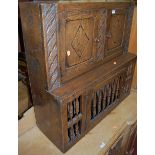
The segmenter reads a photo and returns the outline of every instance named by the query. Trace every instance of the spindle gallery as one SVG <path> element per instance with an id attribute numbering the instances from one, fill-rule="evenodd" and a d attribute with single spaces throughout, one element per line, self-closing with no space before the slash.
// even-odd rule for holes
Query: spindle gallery
<path id="1" fill-rule="evenodd" d="M 65 152 L 75 144 L 125 98 L 129 95 L 130 91 L 133 74 L 136 61 L 136 56 L 132 54 L 128 53 L 128 48 L 133 10 L 133 3 L 128 1 L 117 2 L 113 1 L 108 2 L 100 1 L 96 2 L 84 0 L 80 2 L 76 1 L 64 1 L 26 2 L 20 4 L 20 11 L 22 23 L 22 27 L 26 52 L 26 56 L 28 67 L 32 96 L 35 107 L 35 113 L 37 124 L 41 131 L 63 152 Z"/>

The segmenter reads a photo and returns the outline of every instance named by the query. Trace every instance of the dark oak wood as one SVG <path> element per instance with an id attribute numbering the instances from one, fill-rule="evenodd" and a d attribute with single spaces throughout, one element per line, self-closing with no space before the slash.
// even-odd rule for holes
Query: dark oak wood
<path id="1" fill-rule="evenodd" d="M 59 1 L 57 2 L 26 2 L 20 4 L 20 8 L 24 41 L 30 81 L 33 100 L 35 107 L 35 113 L 38 126 L 42 131 L 58 148 L 64 152 L 70 148 L 101 120 L 126 97 L 129 95 L 130 91 L 134 68 L 137 56 L 127 53 L 128 42 L 129 38 L 133 4 L 130 2 L 88 2 L 87 1 L 70 3 L 69 1 Z"/>
<path id="2" fill-rule="evenodd" d="M 46 86 L 47 90 L 54 90 L 73 78 L 94 68 L 123 53 L 127 51 L 128 42 L 130 33 L 131 22 L 133 11 L 133 4 L 128 2 L 124 3 L 120 3 L 112 2 L 114 3 L 104 2 L 105 3 L 97 2 L 99 3 L 91 2 L 92 3 L 86 2 L 80 3 L 76 2 L 72 3 L 58 1 L 60 2 L 29 2 L 21 4 L 21 16 L 23 16 L 23 29 L 27 35 L 25 36 L 26 40 L 25 43 L 31 53 L 34 54 L 38 51 L 44 52 L 44 57 L 40 58 L 45 63 L 46 69 Z M 42 44 L 38 44 L 39 41 Z"/>

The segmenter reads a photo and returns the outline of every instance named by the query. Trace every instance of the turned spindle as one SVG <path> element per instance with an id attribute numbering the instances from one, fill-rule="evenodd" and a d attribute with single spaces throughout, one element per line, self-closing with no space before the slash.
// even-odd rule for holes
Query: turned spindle
<path id="1" fill-rule="evenodd" d="M 111 84 L 108 84 L 107 87 L 108 92 L 107 105 L 110 105 L 111 93 Z"/>
<path id="2" fill-rule="evenodd" d="M 77 122 L 75 125 L 75 132 L 76 136 L 79 136 L 79 126 Z"/>
<path id="3" fill-rule="evenodd" d="M 114 102 L 115 98 L 116 88 L 116 80 L 114 79 L 112 86 L 112 93 L 111 102 Z"/>
<path id="4" fill-rule="evenodd" d="M 73 116 L 77 115 L 76 114 L 76 99 L 74 99 L 73 104 Z"/>
<path id="5" fill-rule="evenodd" d="M 98 113 L 100 113 L 101 109 L 101 105 L 102 95 L 100 91 L 100 90 L 97 91 L 98 103 Z"/>
<path id="6" fill-rule="evenodd" d="M 96 93 L 94 93 L 93 98 L 93 117 L 97 116 L 96 115 Z"/>
<path id="7" fill-rule="evenodd" d="M 119 78 L 117 78 L 116 83 L 116 90 L 115 99 L 118 99 L 119 89 Z"/>
<path id="8" fill-rule="evenodd" d="M 75 136 L 74 129 L 72 126 L 70 129 L 70 132 L 71 140 L 74 140 Z"/>
<path id="9" fill-rule="evenodd" d="M 69 112 L 70 120 L 72 120 L 73 116 L 73 107 L 72 102 L 70 102 L 69 107 Z"/>
<path id="10" fill-rule="evenodd" d="M 103 90 L 102 101 L 102 103 L 103 111 L 106 107 L 106 87 L 104 87 Z"/>
<path id="11" fill-rule="evenodd" d="M 76 115 L 80 114 L 79 113 L 79 101 L 77 97 L 76 99 Z"/>

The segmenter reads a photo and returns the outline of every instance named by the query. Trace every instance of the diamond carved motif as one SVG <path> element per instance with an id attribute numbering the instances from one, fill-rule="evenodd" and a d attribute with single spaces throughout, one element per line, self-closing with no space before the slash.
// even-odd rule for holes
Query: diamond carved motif
<path id="1" fill-rule="evenodd" d="M 76 53 L 79 57 L 82 57 L 83 52 L 88 43 L 89 39 L 87 35 L 84 30 L 84 29 L 80 23 L 80 26 L 79 26 L 75 36 L 71 44 Z"/>

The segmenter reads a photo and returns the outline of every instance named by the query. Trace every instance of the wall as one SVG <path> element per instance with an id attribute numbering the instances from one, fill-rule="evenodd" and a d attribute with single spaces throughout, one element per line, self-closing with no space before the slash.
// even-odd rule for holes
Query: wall
<path id="1" fill-rule="evenodd" d="M 130 53 L 136 54 L 137 56 L 137 6 L 135 6 L 134 11 L 132 23 L 131 33 L 130 36 L 129 49 L 128 49 Z M 137 89 L 137 65 L 136 65 L 133 79 L 132 86 L 133 89 Z"/>

